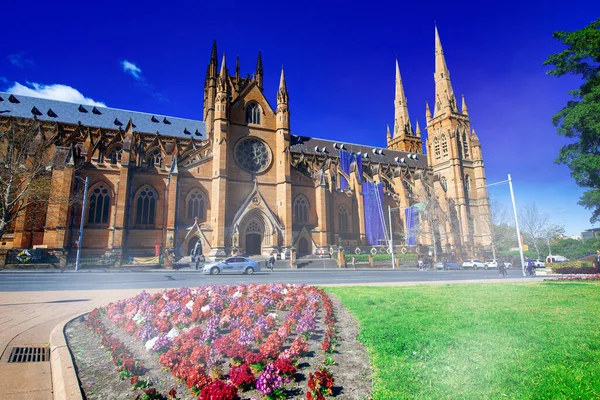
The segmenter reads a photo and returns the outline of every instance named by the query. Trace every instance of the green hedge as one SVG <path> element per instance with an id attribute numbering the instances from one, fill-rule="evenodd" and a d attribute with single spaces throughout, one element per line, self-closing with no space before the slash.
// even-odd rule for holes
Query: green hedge
<path id="1" fill-rule="evenodd" d="M 592 264 L 588 262 L 579 262 L 574 261 L 570 262 L 566 262 L 548 264 L 551 268 L 553 273 L 564 274 L 593 274 L 598 273 L 598 269 L 592 266 Z"/>

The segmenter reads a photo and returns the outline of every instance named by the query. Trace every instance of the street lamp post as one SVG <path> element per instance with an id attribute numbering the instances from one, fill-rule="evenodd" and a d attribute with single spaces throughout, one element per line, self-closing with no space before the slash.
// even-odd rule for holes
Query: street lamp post
<path id="1" fill-rule="evenodd" d="M 476 188 L 483 188 L 500 184 L 508 183 L 509 185 L 512 203 L 514 215 L 517 234 L 517 240 L 518 240 L 520 256 L 523 276 L 526 276 L 525 263 L 522 245 L 521 238 L 520 230 L 519 228 L 517 211 L 512 183 L 511 175 L 508 173 L 508 179 L 505 181 L 498 182 L 478 187 Z"/>
<path id="2" fill-rule="evenodd" d="M 85 212 L 86 210 L 87 196 L 89 180 L 89 177 L 86 176 L 85 180 L 84 195 L 83 200 L 81 217 L 79 234 L 78 239 L 78 243 L 76 259 L 75 270 L 77 271 L 79 267 L 80 263 L 80 256 L 82 244 L 82 240 L 84 227 Z"/>

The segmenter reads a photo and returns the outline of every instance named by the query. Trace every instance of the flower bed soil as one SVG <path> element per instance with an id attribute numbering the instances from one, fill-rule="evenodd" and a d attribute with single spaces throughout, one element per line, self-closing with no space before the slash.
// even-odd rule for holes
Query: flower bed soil
<path id="1" fill-rule="evenodd" d="M 293 360 L 297 370 L 290 382 L 283 386 L 286 398 L 295 399 L 305 399 L 308 391 L 309 373 L 313 373 L 325 365 L 325 359 L 333 359 L 335 364 L 325 366 L 335 380 L 332 390 L 332 395 L 341 399 L 369 399 L 372 389 L 371 368 L 368 355 L 363 345 L 357 341 L 358 329 L 356 321 L 335 296 L 324 294 L 331 300 L 335 317 L 335 326 L 337 333 L 337 343 L 333 351 L 323 352 L 325 333 L 332 330 L 325 325 L 325 315 L 322 306 L 315 315 L 316 326 L 304 335 L 309 350 Z M 87 399 L 134 399 L 144 393 L 139 389 L 133 389 L 129 378 L 121 379 L 111 355 L 107 348 L 101 346 L 100 339 L 90 328 L 85 326 L 85 321 L 91 317 L 89 313 L 69 323 L 65 329 L 69 347 L 72 353 L 83 393 Z M 174 388 L 178 399 L 198 399 L 198 395 L 193 393 L 185 382 L 175 377 L 172 371 L 164 367 L 159 360 L 159 353 L 147 350 L 144 340 L 140 340 L 124 330 L 123 318 L 120 325 L 113 322 L 107 314 L 91 313 L 97 316 L 97 322 L 103 326 L 107 335 L 121 343 L 134 360 L 143 364 L 138 375 L 140 379 L 152 381 L 150 386 L 166 396 Z M 228 373 L 231 359 L 223 357 L 215 363 L 221 366 L 214 371 L 207 365 L 207 372 L 219 374 L 219 368 L 223 374 L 219 379 L 228 382 Z M 238 390 L 238 396 L 242 399 L 259 399 L 266 398 L 264 394 L 254 388 L 248 391 Z M 285 321 L 290 309 L 276 311 L 278 321 Z M 280 351 L 289 351 L 291 339 L 287 339 Z M 227 335 L 226 329 L 220 334 Z"/>

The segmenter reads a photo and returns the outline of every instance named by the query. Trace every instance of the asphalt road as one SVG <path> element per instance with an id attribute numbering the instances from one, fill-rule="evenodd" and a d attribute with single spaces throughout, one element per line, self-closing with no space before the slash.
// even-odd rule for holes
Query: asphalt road
<path id="1" fill-rule="evenodd" d="M 85 271 L 57 273 L 45 272 L 0 272 L 0 292 L 34 291 L 78 290 L 165 288 L 190 287 L 213 284 L 221 285 L 236 284 L 263 283 L 328 284 L 342 284 L 346 285 L 376 283 L 434 281 L 485 280 L 503 280 L 495 270 L 426 271 L 370 270 L 326 270 L 310 269 L 293 271 L 277 269 L 273 272 L 268 271 L 251 275 L 223 275 L 212 276 L 193 271 L 114 272 L 89 272 Z M 509 270 L 508 278 L 520 278 L 524 280 L 531 280 L 537 278 L 524 278 L 519 270 Z"/>

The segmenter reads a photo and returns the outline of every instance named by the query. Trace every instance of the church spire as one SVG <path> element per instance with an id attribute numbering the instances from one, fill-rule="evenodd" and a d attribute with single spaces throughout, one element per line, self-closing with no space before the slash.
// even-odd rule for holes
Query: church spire
<path id="1" fill-rule="evenodd" d="M 240 61 L 239 56 L 236 56 L 236 79 L 238 82 L 239 85 L 240 73 Z"/>
<path id="2" fill-rule="evenodd" d="M 287 90 L 283 65 L 282 67 L 279 88 L 277 94 L 276 124 L 277 129 L 283 132 L 284 130 L 289 132 L 290 127 L 289 112 L 289 105 L 288 107 L 289 97 Z"/>
<path id="3" fill-rule="evenodd" d="M 390 127 L 388 123 L 387 126 L 387 134 L 386 136 L 388 145 L 391 142 L 392 138 L 390 130 Z"/>
<path id="4" fill-rule="evenodd" d="M 258 87 L 262 89 L 263 85 L 263 78 L 264 72 L 263 74 L 262 56 L 260 51 L 258 51 L 258 56 L 256 72 L 255 78 L 257 82 L 258 86 Z"/>
<path id="5" fill-rule="evenodd" d="M 426 124 L 430 124 L 429 123 L 432 118 L 431 110 L 430 109 L 427 100 L 426 102 Z"/>
<path id="6" fill-rule="evenodd" d="M 466 103 L 464 93 L 462 96 L 462 105 L 461 110 L 462 114 L 469 116 L 468 115 L 468 109 Z"/>
<path id="7" fill-rule="evenodd" d="M 397 57 L 396 59 L 396 84 L 394 106 L 395 104 L 395 115 L 394 134 L 394 138 L 398 137 L 405 132 L 411 132 L 410 121 L 407 104 L 407 101 L 404 90 L 401 77 Z"/>
<path id="8" fill-rule="evenodd" d="M 223 55 L 219 77 L 217 83 L 217 92 L 226 92 L 227 86 L 227 80 L 228 74 L 226 64 L 226 55 L 224 52 Z"/>
<path id="9" fill-rule="evenodd" d="M 434 76 L 436 91 L 434 113 L 434 117 L 446 113 L 457 112 L 456 99 L 454 95 L 450 79 L 450 74 L 446 62 L 437 27 L 435 25 L 435 72 Z"/>
<path id="10" fill-rule="evenodd" d="M 416 124 L 416 135 L 417 137 L 421 137 L 421 130 L 417 119 Z"/>
<path id="11" fill-rule="evenodd" d="M 280 104 L 287 104 L 288 102 L 288 93 L 285 80 L 284 69 L 282 65 L 282 68 L 280 78 L 280 82 L 277 97 L 277 103 Z"/>

